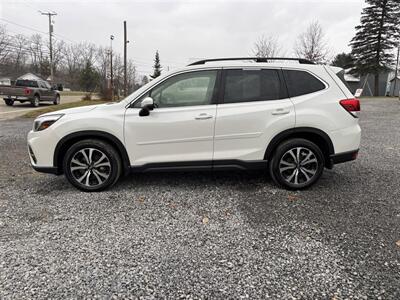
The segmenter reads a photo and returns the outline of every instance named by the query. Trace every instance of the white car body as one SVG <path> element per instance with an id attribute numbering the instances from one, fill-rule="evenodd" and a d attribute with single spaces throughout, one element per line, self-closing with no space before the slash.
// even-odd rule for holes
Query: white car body
<path id="1" fill-rule="evenodd" d="M 185 67 L 159 77 L 118 103 L 90 106 L 64 110 L 46 114 L 41 119 L 56 114 L 64 114 L 61 118 L 45 130 L 28 132 L 28 141 L 32 166 L 37 170 L 59 174 L 62 173 L 60 151 L 63 141 L 88 137 L 92 134 L 96 137 L 104 137 L 117 148 L 123 157 L 124 170 L 134 169 L 141 170 L 163 167 L 173 168 L 175 162 L 177 166 L 188 166 L 197 166 L 201 169 L 210 169 L 225 165 L 219 162 L 227 161 L 227 165 L 239 165 L 247 163 L 268 161 L 268 156 L 279 141 L 279 136 L 285 136 L 285 132 L 293 136 L 296 132 L 303 136 L 310 132 L 319 133 L 328 139 L 325 157 L 331 160 L 344 154 L 358 151 L 360 143 L 361 130 L 358 124 L 358 118 L 347 111 L 338 103 L 341 99 L 355 98 L 335 74 L 337 69 L 327 66 L 278 62 L 270 63 L 238 62 L 216 62 Z M 324 89 L 313 93 L 285 99 L 236 103 L 219 103 L 204 105 L 156 108 L 146 117 L 139 116 L 140 107 L 134 108 L 129 106 L 164 81 L 179 74 L 207 70 L 216 70 L 221 71 L 230 69 L 258 70 L 262 69 L 289 70 L 300 70 L 310 73 L 325 85 Z M 331 167 L 335 161 L 326 162 L 326 167 Z M 339 159 L 338 163 L 342 161 L 351 159 Z"/>

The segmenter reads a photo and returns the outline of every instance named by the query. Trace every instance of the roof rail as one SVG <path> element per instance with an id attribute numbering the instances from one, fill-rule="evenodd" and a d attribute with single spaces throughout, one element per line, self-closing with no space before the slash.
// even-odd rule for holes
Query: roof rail
<path id="1" fill-rule="evenodd" d="M 315 63 L 307 59 L 299 58 L 294 58 L 274 57 L 235 57 L 233 58 L 223 58 L 205 59 L 194 62 L 188 65 L 188 66 L 199 65 L 205 64 L 206 62 L 225 61 L 249 60 L 253 60 L 256 62 L 268 62 L 274 60 L 282 60 L 293 61 L 297 61 L 301 64 L 315 64 Z"/>

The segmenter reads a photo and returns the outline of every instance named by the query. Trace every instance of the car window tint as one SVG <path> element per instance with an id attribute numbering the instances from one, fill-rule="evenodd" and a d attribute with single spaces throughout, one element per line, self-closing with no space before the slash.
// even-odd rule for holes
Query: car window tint
<path id="1" fill-rule="evenodd" d="M 283 70 L 286 81 L 289 94 L 290 97 L 294 97 L 302 95 L 308 94 L 319 91 L 325 89 L 325 85 L 318 79 L 316 77 L 305 71 L 293 70 Z"/>
<path id="2" fill-rule="evenodd" d="M 277 70 L 268 70 L 226 70 L 225 76 L 224 103 L 230 103 L 256 101 L 275 100 L 283 98 L 284 94 L 283 94 L 278 72 Z"/>
<path id="3" fill-rule="evenodd" d="M 199 71 L 197 72 L 193 72 L 180 74 L 168 79 L 160 84 L 151 91 L 150 95 L 153 99 L 158 108 L 166 107 L 176 107 L 185 106 L 206 105 L 211 103 L 217 75 L 217 71 Z"/>
<path id="4" fill-rule="evenodd" d="M 29 80 L 17 80 L 15 84 L 15 86 L 28 87 L 38 87 L 38 85 L 37 81 Z"/>

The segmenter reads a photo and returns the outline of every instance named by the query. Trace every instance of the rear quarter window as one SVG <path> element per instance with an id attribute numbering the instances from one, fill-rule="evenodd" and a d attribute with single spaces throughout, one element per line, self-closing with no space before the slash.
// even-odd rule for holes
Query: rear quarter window
<path id="1" fill-rule="evenodd" d="M 289 94 L 290 97 L 294 97 L 308 94 L 316 92 L 325 89 L 325 84 L 321 82 L 321 81 L 311 74 L 305 71 L 293 70 L 283 70 Z"/>

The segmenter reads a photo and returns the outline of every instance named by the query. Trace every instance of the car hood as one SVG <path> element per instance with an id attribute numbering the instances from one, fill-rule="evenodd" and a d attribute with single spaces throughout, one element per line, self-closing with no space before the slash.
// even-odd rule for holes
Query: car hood
<path id="1" fill-rule="evenodd" d="M 41 117 L 58 114 L 65 114 L 65 115 L 69 114 L 84 113 L 94 110 L 99 105 L 88 105 L 90 106 L 85 106 L 73 108 L 65 109 L 51 112 L 40 115 L 39 117 Z"/>

